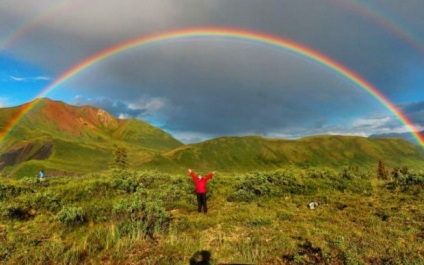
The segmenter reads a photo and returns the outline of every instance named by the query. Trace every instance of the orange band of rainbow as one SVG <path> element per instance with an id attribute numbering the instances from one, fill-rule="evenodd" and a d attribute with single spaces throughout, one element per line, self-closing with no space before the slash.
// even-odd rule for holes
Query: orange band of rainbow
<path id="1" fill-rule="evenodd" d="M 351 70 L 330 58 L 312 49 L 290 40 L 257 32 L 243 30 L 239 29 L 217 28 L 193 28 L 173 31 L 139 37 L 104 50 L 88 58 L 77 64 L 62 74 L 42 91 L 38 97 L 44 96 L 84 70 L 106 59 L 133 48 L 165 41 L 197 37 L 208 38 L 218 37 L 223 38 L 236 39 L 260 43 L 282 48 L 310 59 L 328 68 L 344 77 L 365 91 L 373 97 L 391 112 L 403 123 L 417 141 L 420 146 L 424 148 L 424 140 L 417 131 L 416 133 L 413 123 L 392 103 L 379 91 L 364 79 L 360 76 Z M 5 130 L 0 133 L 0 144 L 6 136 L 26 113 L 32 108 L 35 103 L 25 105 L 27 106 L 11 120 Z"/>

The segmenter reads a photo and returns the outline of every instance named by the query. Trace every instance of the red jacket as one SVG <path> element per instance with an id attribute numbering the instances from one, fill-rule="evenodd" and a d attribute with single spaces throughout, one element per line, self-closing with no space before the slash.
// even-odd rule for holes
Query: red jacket
<path id="1" fill-rule="evenodd" d="M 206 184 L 209 179 L 213 176 L 213 172 L 210 173 L 205 176 L 201 179 L 198 178 L 193 171 L 190 174 L 190 175 L 195 183 L 196 187 L 196 192 L 199 193 L 206 193 Z"/>

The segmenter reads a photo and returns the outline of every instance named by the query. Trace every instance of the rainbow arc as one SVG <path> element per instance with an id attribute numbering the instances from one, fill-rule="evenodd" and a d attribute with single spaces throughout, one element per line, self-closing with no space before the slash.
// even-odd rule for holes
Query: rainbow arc
<path id="1" fill-rule="evenodd" d="M 376 88 L 356 73 L 339 63 L 325 55 L 317 51 L 288 39 L 283 38 L 258 32 L 244 30 L 240 29 L 220 28 L 192 28 L 172 31 L 140 37 L 122 43 L 107 49 L 87 58 L 63 73 L 43 90 L 38 97 L 43 97 L 69 80 L 89 68 L 112 57 L 137 47 L 141 47 L 155 44 L 166 41 L 174 40 L 198 38 L 206 39 L 209 38 L 216 38 L 249 41 L 281 48 L 305 57 L 334 72 L 342 76 L 354 84 L 359 88 L 365 91 L 396 116 L 396 117 L 410 132 L 416 141 L 424 148 L 424 141 L 422 136 L 416 131 L 412 122 L 387 98 Z M 13 128 L 35 105 L 36 101 L 24 106 L 20 112 L 11 119 L 8 125 L 0 134 L 0 144 L 4 139 L 11 132 Z"/>

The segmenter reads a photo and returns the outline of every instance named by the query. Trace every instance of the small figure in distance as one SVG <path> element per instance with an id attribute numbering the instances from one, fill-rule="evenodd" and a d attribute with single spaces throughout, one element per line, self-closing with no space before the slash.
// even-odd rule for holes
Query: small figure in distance
<path id="1" fill-rule="evenodd" d="M 196 186 L 197 199 L 198 205 L 198 212 L 200 213 L 203 207 L 203 213 L 207 213 L 206 188 L 206 184 L 209 179 L 215 174 L 215 171 L 209 173 L 205 176 L 203 177 L 200 175 L 196 175 L 191 169 L 187 169 L 194 182 Z"/>
<path id="2" fill-rule="evenodd" d="M 40 181 L 44 181 L 45 175 L 44 170 L 40 170 L 39 173 L 39 179 Z"/>

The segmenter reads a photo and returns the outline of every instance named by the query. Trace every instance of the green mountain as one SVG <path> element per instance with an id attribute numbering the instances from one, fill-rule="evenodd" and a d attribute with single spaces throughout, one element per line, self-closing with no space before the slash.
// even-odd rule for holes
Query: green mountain
<path id="1" fill-rule="evenodd" d="M 4 130 L 8 125 L 8 121 L 14 120 L 16 116 L 31 105 L 30 109 L 5 138 L 0 147 L 0 168 L 7 172 L 18 173 L 20 175 L 33 174 L 43 167 L 51 171 L 66 172 L 88 172 L 106 169 L 111 161 L 114 145 L 126 146 L 130 155 L 136 153 L 139 157 L 148 156 L 173 149 L 183 144 L 163 131 L 144 122 L 134 119 L 117 119 L 103 110 L 89 106 L 76 107 L 61 102 L 43 98 L 19 107 L 0 109 L 0 130 Z"/>
<path id="2" fill-rule="evenodd" d="M 412 134 L 408 132 L 409 133 L 394 133 L 378 134 L 374 134 L 369 136 L 369 138 L 400 138 L 406 140 L 415 144 L 418 144 L 417 141 Z M 422 137 L 424 137 L 424 131 L 421 131 L 417 133 Z"/>
<path id="3" fill-rule="evenodd" d="M 52 175 L 68 175 L 101 171 L 108 169 L 113 157 L 115 145 L 127 147 L 130 167 L 134 169 L 155 169 L 171 172 L 184 172 L 188 167 L 202 171 L 214 170 L 228 172 L 245 172 L 255 170 L 271 170 L 292 165 L 302 167 L 311 166 L 337 168 L 349 166 L 356 166 L 364 168 L 375 168 L 380 158 L 388 167 L 407 166 L 414 168 L 424 169 L 424 153 L 421 148 L 407 141 L 398 138 L 380 139 L 346 136 L 314 136 L 296 140 L 276 139 L 269 139 L 256 136 L 240 137 L 222 137 L 194 144 L 184 145 L 167 133 L 142 121 L 134 119 L 121 120 L 114 117 L 103 110 L 88 106 L 78 107 L 44 98 L 18 107 L 0 109 L 0 130 L 4 131 L 9 121 L 14 119 L 29 106 L 31 110 L 27 112 L 0 144 L 0 170 L 3 175 L 35 176 L 42 167 Z"/>
<path id="4" fill-rule="evenodd" d="M 401 139 L 370 139 L 362 137 L 344 136 L 314 136 L 296 140 L 270 139 L 254 136 L 249 137 L 223 137 L 196 144 L 182 146 L 174 150 L 166 152 L 160 157 L 153 158 L 149 163 L 158 164 L 160 160 L 163 165 L 178 167 L 191 167 L 200 169 L 204 171 L 213 170 L 219 170 L 229 172 L 239 172 L 257 170 L 271 170 L 291 165 L 303 167 L 312 166 L 338 168 L 349 166 L 355 166 L 369 168 L 375 168 L 380 158 L 387 166 L 407 166 L 424 168 L 424 153 L 418 146 Z"/>

